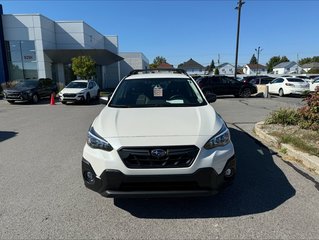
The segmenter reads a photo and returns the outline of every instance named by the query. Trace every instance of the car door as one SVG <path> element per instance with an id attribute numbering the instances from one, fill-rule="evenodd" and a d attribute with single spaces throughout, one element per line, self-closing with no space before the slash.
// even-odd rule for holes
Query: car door
<path id="1" fill-rule="evenodd" d="M 97 94 L 95 89 L 94 88 L 94 82 L 93 81 L 89 81 L 88 86 L 88 90 L 89 92 L 91 97 L 95 97 L 96 95 Z"/>
<path id="2" fill-rule="evenodd" d="M 223 83 L 221 77 L 222 76 L 214 76 L 210 77 L 210 83 L 213 93 L 215 93 L 217 95 L 223 95 L 224 93 L 224 88 Z"/>
<path id="3" fill-rule="evenodd" d="M 278 78 L 274 80 L 269 84 L 269 92 L 272 93 L 278 93 L 279 89 L 280 89 L 282 82 L 283 84 L 284 79 L 280 78 Z"/>
<path id="4" fill-rule="evenodd" d="M 45 79 L 39 79 L 38 83 L 37 92 L 37 93 L 39 97 L 45 97 L 46 95 Z"/>

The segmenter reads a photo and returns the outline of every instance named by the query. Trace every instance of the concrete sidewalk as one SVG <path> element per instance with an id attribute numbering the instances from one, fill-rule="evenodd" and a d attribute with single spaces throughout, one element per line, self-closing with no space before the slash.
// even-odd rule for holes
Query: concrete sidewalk
<path id="1" fill-rule="evenodd" d="M 280 143 L 277 138 L 274 137 L 268 134 L 263 130 L 261 126 L 265 123 L 263 122 L 259 122 L 255 124 L 254 133 L 265 143 L 269 146 L 276 148 L 280 154 L 280 155 L 287 156 L 291 159 L 291 158 L 297 162 L 301 163 L 304 166 L 310 170 L 315 172 L 315 173 L 319 174 L 319 159 L 318 157 L 298 150 L 292 146 L 288 144 Z"/>

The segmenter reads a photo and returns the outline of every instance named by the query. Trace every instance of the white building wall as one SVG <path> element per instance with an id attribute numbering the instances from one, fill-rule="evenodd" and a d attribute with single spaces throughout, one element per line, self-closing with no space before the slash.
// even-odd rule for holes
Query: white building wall
<path id="1" fill-rule="evenodd" d="M 59 49 L 80 49 L 84 48 L 85 45 L 84 40 L 84 26 L 83 22 L 79 21 L 73 22 L 64 22 L 58 21 L 60 22 L 56 22 L 55 28 L 56 36 L 56 48 Z"/>
<path id="2" fill-rule="evenodd" d="M 219 67 L 219 72 L 220 74 L 229 75 L 234 74 L 235 69 L 232 65 L 228 64 L 224 66 L 220 68 Z"/>
<path id="3" fill-rule="evenodd" d="M 88 49 L 104 49 L 104 36 L 98 32 L 86 23 L 83 23 L 83 27 L 84 31 L 83 30 L 84 38 L 84 47 Z"/>
<path id="4" fill-rule="evenodd" d="M 125 59 L 120 62 L 121 75 L 120 76 L 121 79 L 125 76 L 131 71 L 135 69 L 143 69 L 147 68 L 149 64 L 149 60 L 141 53 L 119 53 L 119 55 L 123 58 Z"/>

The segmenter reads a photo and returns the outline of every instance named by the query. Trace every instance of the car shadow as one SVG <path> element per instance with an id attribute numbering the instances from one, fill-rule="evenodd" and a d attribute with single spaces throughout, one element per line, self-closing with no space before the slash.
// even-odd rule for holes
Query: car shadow
<path id="1" fill-rule="evenodd" d="M 2 142 L 9 139 L 14 137 L 18 134 L 17 132 L 9 131 L 0 131 L 0 142 Z"/>
<path id="2" fill-rule="evenodd" d="M 233 184 L 223 191 L 216 195 L 209 197 L 187 198 L 154 198 L 144 199 L 134 198 L 123 199 L 119 198 L 114 200 L 114 205 L 130 213 L 134 216 L 140 218 L 175 219 L 202 218 L 233 217 L 260 213 L 269 211 L 276 208 L 295 195 L 295 190 L 291 185 L 285 175 L 278 166 L 274 163 L 272 151 L 247 134 L 236 129 L 230 128 L 232 140 L 235 148 L 237 160 L 237 175 Z"/>

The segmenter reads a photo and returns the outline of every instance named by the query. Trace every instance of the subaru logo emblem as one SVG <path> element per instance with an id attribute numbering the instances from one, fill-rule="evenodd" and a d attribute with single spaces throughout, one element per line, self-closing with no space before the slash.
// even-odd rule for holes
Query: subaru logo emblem
<path id="1" fill-rule="evenodd" d="M 166 154 L 167 154 L 165 150 L 161 149 L 155 149 L 151 151 L 151 155 L 154 157 L 160 158 L 166 156 Z"/>

